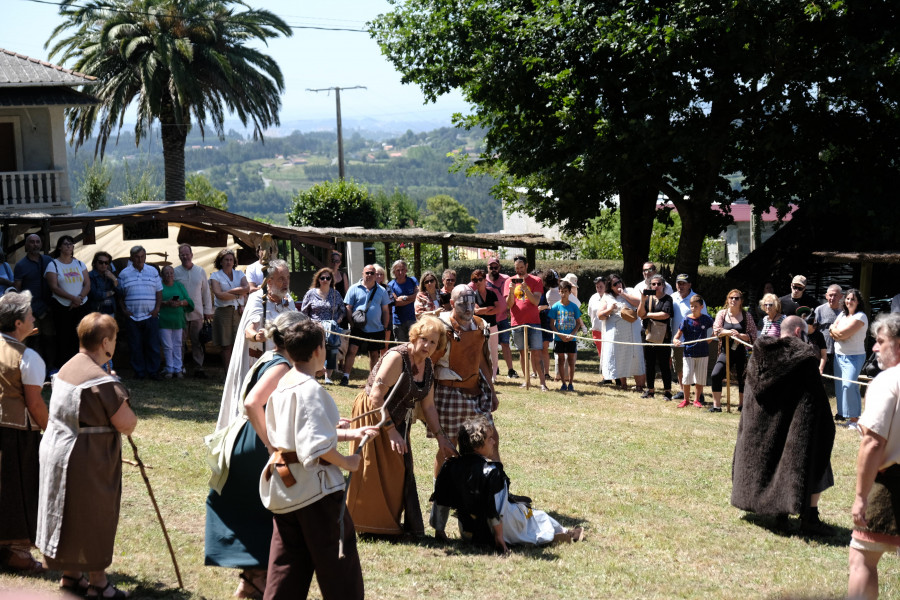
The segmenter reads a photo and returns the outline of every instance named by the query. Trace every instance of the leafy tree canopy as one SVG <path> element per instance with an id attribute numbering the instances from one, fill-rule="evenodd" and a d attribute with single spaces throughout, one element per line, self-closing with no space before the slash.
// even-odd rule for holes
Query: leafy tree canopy
<path id="1" fill-rule="evenodd" d="M 214 188 L 210 181 L 206 176 L 199 174 L 191 174 L 186 181 L 186 199 L 190 201 L 195 201 L 201 204 L 209 206 L 225 211 L 228 209 L 228 197 L 226 192 Z"/>
<path id="2" fill-rule="evenodd" d="M 379 223 L 378 212 L 368 189 L 352 180 L 336 180 L 316 184 L 308 190 L 295 194 L 288 216 L 290 224 L 296 226 L 323 227 L 345 227 L 356 226 L 371 228 Z"/>
<path id="3" fill-rule="evenodd" d="M 760 212 L 772 204 L 785 211 L 790 201 L 829 198 L 860 202 L 858 185 L 823 186 L 851 175 L 855 150 L 875 156 L 881 175 L 900 169 L 872 146 L 870 137 L 851 134 L 855 126 L 867 134 L 884 125 L 893 149 L 897 138 L 897 27 L 897 4 L 856 0 L 828 3 L 779 0 L 736 0 L 725 5 L 699 0 L 664 3 L 629 0 L 494 1 L 407 0 L 373 22 L 372 31 L 386 55 L 409 82 L 418 84 L 431 101 L 457 87 L 474 107 L 472 114 L 457 118 L 463 125 L 487 130 L 479 169 L 505 178 L 504 199 L 542 221 L 559 223 L 570 232 L 580 231 L 618 196 L 626 271 L 637 272 L 648 251 L 658 195 L 665 194 L 675 205 L 682 220 L 676 269 L 696 274 L 705 235 L 717 232 L 727 221 L 709 208 L 715 200 L 726 207 L 736 197 L 727 175 L 739 171 L 745 174 L 744 191 Z"/>
<path id="4" fill-rule="evenodd" d="M 426 207 L 421 222 L 422 228 L 438 231 L 448 231 L 462 233 L 475 233 L 478 220 L 470 215 L 464 206 L 449 195 L 438 195 L 426 199 Z"/>

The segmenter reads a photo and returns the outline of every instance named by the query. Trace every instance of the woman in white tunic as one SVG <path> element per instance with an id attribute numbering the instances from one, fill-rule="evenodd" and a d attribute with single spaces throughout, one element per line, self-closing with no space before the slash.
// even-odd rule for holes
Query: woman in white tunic
<path id="1" fill-rule="evenodd" d="M 631 323 L 622 317 L 623 310 L 634 310 L 640 304 L 640 298 L 627 292 L 619 275 L 614 274 L 609 277 L 610 285 L 608 292 L 603 296 L 600 309 L 597 313 L 597 318 L 605 321 L 605 328 L 602 335 L 601 366 L 604 379 L 617 381 L 619 387 L 626 388 L 626 378 L 634 376 L 638 391 L 642 389 L 645 369 L 642 346 L 622 344 L 614 342 L 641 343 L 639 319 Z"/>

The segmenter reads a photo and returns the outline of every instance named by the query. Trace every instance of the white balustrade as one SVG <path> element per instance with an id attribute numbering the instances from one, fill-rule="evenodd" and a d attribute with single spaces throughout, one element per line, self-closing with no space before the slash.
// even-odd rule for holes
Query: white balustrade
<path id="1" fill-rule="evenodd" d="M 61 178 L 65 176 L 65 172 L 58 170 L 34 171 L 0 172 L 0 210 L 20 209 L 37 210 L 48 207 L 60 207 L 67 203 L 61 196 Z"/>

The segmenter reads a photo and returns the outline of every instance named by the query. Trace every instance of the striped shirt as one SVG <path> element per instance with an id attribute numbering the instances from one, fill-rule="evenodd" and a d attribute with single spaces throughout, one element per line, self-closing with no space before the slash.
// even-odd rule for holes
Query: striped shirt
<path id="1" fill-rule="evenodd" d="M 161 278 L 155 268 L 147 265 L 140 271 L 131 266 L 125 267 L 119 276 L 119 286 L 124 296 L 124 302 L 126 309 L 132 313 L 131 319 L 135 321 L 142 321 L 150 317 L 150 313 L 156 308 L 157 293 L 161 294 L 162 290 Z"/>

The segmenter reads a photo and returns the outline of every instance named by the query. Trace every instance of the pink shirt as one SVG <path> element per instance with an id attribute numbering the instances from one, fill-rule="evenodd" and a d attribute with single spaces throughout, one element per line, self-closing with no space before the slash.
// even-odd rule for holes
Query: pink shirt
<path id="1" fill-rule="evenodd" d="M 516 298 L 515 302 L 511 308 L 511 325 L 515 326 L 527 324 L 532 325 L 540 325 L 539 311 L 537 305 L 531 303 L 524 295 L 522 298 Z M 524 279 L 524 284 L 528 286 L 532 293 L 539 298 L 543 292 L 543 285 L 541 279 L 532 275 L 526 275 Z M 508 296 L 510 287 L 512 286 L 512 277 L 504 283 L 503 296 L 505 300 Z"/>

